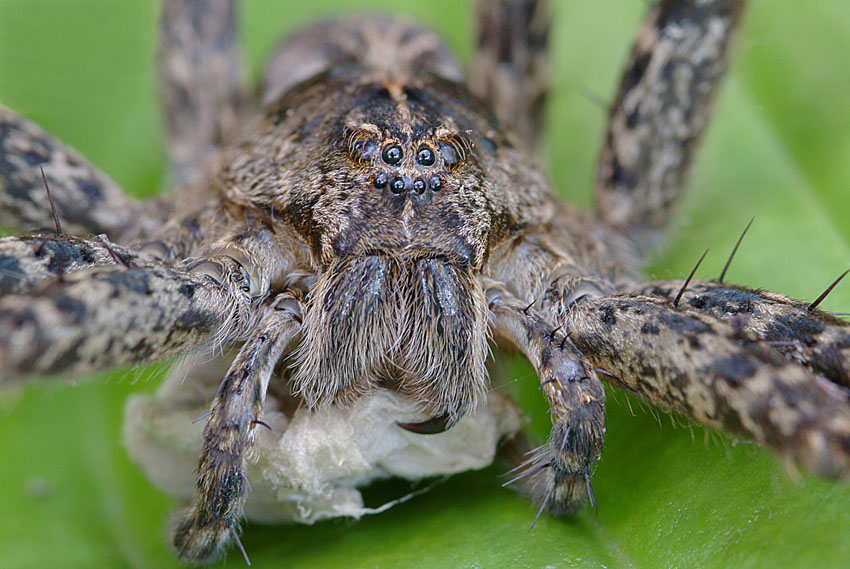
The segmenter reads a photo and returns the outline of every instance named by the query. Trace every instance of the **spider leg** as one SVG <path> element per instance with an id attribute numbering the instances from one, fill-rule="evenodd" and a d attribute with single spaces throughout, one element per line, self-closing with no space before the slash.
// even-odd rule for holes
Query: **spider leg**
<path id="1" fill-rule="evenodd" d="M 684 180 L 703 132 L 708 123 L 713 102 L 726 69 L 745 0 L 662 0 L 651 8 L 637 36 L 620 85 L 616 101 L 610 111 L 605 140 L 601 154 L 595 191 L 598 213 L 604 220 L 630 231 L 647 246 L 654 233 L 665 226 L 682 191 Z"/>
<path id="2" fill-rule="evenodd" d="M 101 266 L 73 273 L 62 279 L 34 289 L 24 294 L 11 294 L 0 297 L 0 364 L 4 381 L 22 376 L 62 373 L 81 374 L 96 370 L 149 362 L 205 347 L 213 347 L 239 335 L 249 322 L 252 282 L 243 266 L 228 256 L 206 261 L 197 273 L 156 266 L 127 268 L 121 265 Z M 215 272 L 216 279 L 205 273 Z"/>
<path id="3" fill-rule="evenodd" d="M 59 280 L 78 271 L 95 267 L 113 265 L 117 264 L 116 256 L 121 262 L 137 266 L 144 263 L 136 253 L 114 244 L 109 243 L 109 249 L 103 242 L 66 235 L 46 234 L 33 234 L 17 237 L 8 237 L 0 239 L 0 295 L 26 292 L 45 282 Z"/>
<path id="4" fill-rule="evenodd" d="M 65 232 L 73 234 L 106 233 L 116 237 L 130 224 L 139 209 L 139 205 L 128 197 L 121 188 L 105 174 L 91 164 L 77 152 L 44 131 L 40 126 L 0 105 L 0 225 L 15 231 L 31 231 L 37 228 L 53 228 L 55 225 L 42 174 L 43 170 Z"/>
<path id="5" fill-rule="evenodd" d="M 490 306 L 491 327 L 497 340 L 506 340 L 526 356 L 537 371 L 543 391 L 551 408 L 553 427 L 547 444 L 533 453 L 522 467 L 526 470 L 517 477 L 524 489 L 535 501 L 556 516 L 580 510 L 590 497 L 588 493 L 590 473 L 600 458 L 604 440 L 604 388 L 588 362 L 559 327 L 555 328 L 537 313 L 498 286 L 487 289 Z"/>
<path id="6" fill-rule="evenodd" d="M 335 65 L 357 62 L 382 73 L 388 86 L 397 83 L 395 75 L 407 72 L 413 67 L 427 70 L 439 76 L 459 82 L 463 76 L 459 63 L 440 37 L 432 31 L 405 21 L 388 17 L 372 16 L 348 18 L 318 22 L 301 30 L 283 41 L 269 60 L 265 70 L 262 89 L 262 104 L 271 104 L 295 85 L 328 70 Z"/>
<path id="7" fill-rule="evenodd" d="M 743 333 L 747 334 L 788 358 L 808 368 L 832 382 L 850 389 L 850 324 L 823 311 L 810 308 L 810 304 L 775 293 L 709 281 L 692 281 L 682 294 L 680 302 L 700 311 L 727 321 Z M 674 297 L 682 285 L 680 281 L 673 280 L 647 284 L 629 292 L 670 298 Z"/>
<path id="8" fill-rule="evenodd" d="M 850 390 L 825 379 L 820 373 L 847 351 L 832 352 L 827 341 L 846 345 L 849 325 L 774 294 L 717 285 L 717 289 L 700 283 L 674 307 L 669 296 L 626 293 L 583 301 L 573 306 L 566 320 L 567 334 L 592 364 L 612 374 L 609 380 L 657 404 L 682 413 L 703 424 L 743 436 L 777 451 L 790 463 L 795 463 L 814 473 L 829 478 L 850 477 Z M 766 339 L 774 337 L 790 337 L 803 344 L 824 340 L 824 350 L 800 351 L 787 358 Z M 721 316 L 724 305 L 735 305 L 738 299 L 751 309 Z M 677 283 L 670 287 L 663 283 L 657 286 L 677 291 Z M 846 362 L 839 365 L 846 377 Z"/>
<path id="9" fill-rule="evenodd" d="M 272 282 L 284 278 L 292 266 L 293 259 L 279 250 L 287 238 L 258 227 L 213 242 L 199 252 L 202 256 L 185 260 L 173 267 L 146 258 L 139 264 L 131 263 L 132 258 L 122 256 L 123 249 L 104 240 L 100 243 L 115 263 L 77 271 L 21 294 L 11 294 L 0 297 L 0 369 L 9 377 L 55 373 L 80 374 L 97 370 L 155 361 L 202 348 L 216 348 L 239 337 L 251 323 L 254 305 L 266 298 Z M 57 235 L 51 245 L 70 243 L 69 250 L 80 251 L 80 240 Z"/>
<path id="10" fill-rule="evenodd" d="M 255 331 L 243 346 L 230 368 L 213 401 L 209 418 L 204 431 L 204 441 L 193 503 L 176 513 L 172 535 L 174 545 L 183 561 L 194 564 L 210 562 L 221 554 L 232 538 L 236 540 L 248 485 L 244 463 L 253 443 L 255 429 L 261 422 L 265 397 L 270 377 L 283 352 L 300 330 L 301 312 L 296 299 L 281 294 L 262 319 Z"/>
<path id="11" fill-rule="evenodd" d="M 549 25 L 548 1 L 544 0 L 476 0 L 476 39 L 474 59 L 469 68 L 469 85 L 472 92 L 486 102 L 495 113 L 500 122 L 513 130 L 532 148 L 538 145 L 541 137 L 544 104 L 548 86 L 547 40 Z"/>
<path id="12" fill-rule="evenodd" d="M 248 89 L 244 80 L 238 40 L 236 7 L 233 0 L 167 0 L 163 2 L 159 28 L 158 68 L 161 95 L 168 123 L 168 149 L 177 185 L 200 180 L 213 155 L 215 147 L 232 140 L 249 107 Z"/>

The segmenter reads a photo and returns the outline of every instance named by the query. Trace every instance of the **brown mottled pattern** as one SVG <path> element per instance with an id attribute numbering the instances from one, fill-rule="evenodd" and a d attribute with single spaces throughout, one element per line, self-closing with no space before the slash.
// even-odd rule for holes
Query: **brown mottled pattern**
<path id="1" fill-rule="evenodd" d="M 78 153 L 47 133 L 36 124 L 0 105 L 0 226 L 20 231 L 53 228 L 54 222 L 41 171 L 43 170 L 61 220 L 64 231 L 73 234 L 106 233 L 113 237 L 120 234 L 140 208 L 110 178 L 93 166 Z"/>
<path id="2" fill-rule="evenodd" d="M 605 430 L 604 388 L 588 360 L 565 335 L 562 326 L 555 327 L 499 287 L 488 288 L 491 324 L 497 342 L 516 347 L 531 363 L 537 372 L 543 392 L 550 406 L 553 428 L 546 445 L 539 449 L 527 459 L 519 476 L 521 490 L 556 516 L 581 510 L 588 499 L 589 479 L 596 464 L 601 457 Z"/>
<path id="3" fill-rule="evenodd" d="M 185 563 L 210 563 L 236 537 L 248 486 L 244 467 L 268 392 L 288 408 L 342 407 L 379 389 L 396 389 L 434 417 L 423 422 L 397 424 L 419 434 L 451 427 L 467 412 L 486 402 L 486 356 L 491 345 L 520 350 L 535 367 L 553 416 L 550 440 L 529 457 L 519 477 L 525 492 L 555 516 L 576 511 L 593 496 L 589 481 L 603 449 L 605 402 L 600 376 L 693 419 L 758 441 L 813 472 L 836 479 L 850 476 L 850 336 L 848 324 L 780 295 L 708 282 L 693 282 L 675 305 L 680 280 L 641 285 L 638 264 L 646 233 L 665 224 L 679 193 L 725 66 L 744 2 L 731 0 L 665 0 L 651 8 L 634 47 L 608 126 L 597 191 L 599 216 L 559 203 L 531 151 L 537 140 L 546 81 L 546 2 L 529 0 L 479 1 L 475 63 L 468 89 L 448 48 L 432 32 L 399 20 L 354 18 L 316 24 L 282 44 L 266 71 L 262 104 L 249 102 L 243 89 L 234 2 L 226 0 L 166 0 L 161 17 L 159 67 L 177 190 L 138 209 L 112 183 L 30 122 L 0 108 L 0 220 L 22 230 L 53 225 L 36 166 L 43 164 L 67 228 L 74 232 L 106 231 L 123 246 L 58 234 L 0 239 L 0 380 L 15 381 L 26 375 L 73 374 L 242 345 L 211 406 L 193 502 L 176 515 L 173 540 Z M 295 354 L 293 370 L 278 365 L 280 358 Z M 195 371 L 208 379 L 214 365 Z"/>
<path id="4" fill-rule="evenodd" d="M 773 292 L 726 285 L 709 281 L 696 281 L 689 284 L 682 296 L 680 303 L 729 322 L 738 329 L 756 338 L 768 346 L 837 384 L 850 389 L 850 326 L 844 321 L 820 310 L 809 310 L 809 304 Z M 675 280 L 641 285 L 638 292 L 663 296 L 668 298 L 675 297 L 683 283 Z"/>
<path id="5" fill-rule="evenodd" d="M 569 336 L 592 364 L 611 374 L 611 381 L 655 403 L 684 414 L 704 424 L 738 434 L 773 448 L 788 459 L 819 475 L 831 478 L 850 478 L 850 390 L 826 381 L 816 381 L 811 372 L 756 335 L 758 326 L 738 325 L 739 320 L 725 321 L 708 311 L 682 302 L 676 307 L 668 297 L 626 294 L 593 299 L 576 305 L 570 312 L 566 324 Z M 771 310 L 770 300 L 763 302 L 755 292 L 751 301 L 753 313 Z M 833 331 L 846 333 L 849 324 L 840 321 Z"/>
<path id="6" fill-rule="evenodd" d="M 69 236 L 61 236 L 53 234 L 35 234 L 17 237 L 8 237 L 0 239 L 0 295 L 26 292 L 41 284 L 62 278 L 78 271 L 106 265 L 116 265 L 116 260 L 104 245 L 100 242 Z M 146 264 L 136 252 L 114 244 L 113 250 L 124 262 L 137 266 Z"/>
<path id="7" fill-rule="evenodd" d="M 13 380 L 24 374 L 79 374 L 107 368 L 143 363 L 194 350 L 204 346 L 212 348 L 219 339 L 236 337 L 248 323 L 250 298 L 240 291 L 240 285 L 230 292 L 203 275 L 183 273 L 160 268 L 127 268 L 123 266 L 107 266 L 88 271 L 78 271 L 57 282 L 20 295 L 4 295 L 0 300 L 0 359 L 3 379 Z M 228 264 L 225 273 L 233 277 L 232 282 L 239 283 L 242 278 L 234 262 Z"/>
<path id="8" fill-rule="evenodd" d="M 180 184 L 196 182 L 204 178 L 217 146 L 229 142 L 237 131 L 251 104 L 244 78 L 236 28 L 237 13 L 234 0 L 164 0 L 160 17 L 158 63 L 161 96 L 167 117 L 169 151 L 176 183 Z"/>
<path id="9" fill-rule="evenodd" d="M 549 15 L 548 2 L 544 0 L 476 0 L 476 43 L 475 56 L 469 68 L 469 83 L 471 91 L 487 103 L 504 127 L 513 130 L 529 147 L 534 148 L 541 142 L 544 104 L 549 82 L 547 42 L 549 27 Z"/>
<path id="10" fill-rule="evenodd" d="M 596 192 L 597 208 L 602 218 L 615 225 L 633 231 L 642 238 L 650 237 L 653 229 L 662 228 L 669 220 L 704 129 L 708 123 L 715 95 L 726 68 L 745 0 L 663 0 L 653 7 L 638 33 L 621 82 L 617 98 L 611 110 L 599 165 Z"/>
<path id="11" fill-rule="evenodd" d="M 271 375 L 284 350 L 296 335 L 300 324 L 300 311 L 294 298 L 282 294 L 273 303 L 243 346 L 227 373 L 211 406 L 210 414 L 204 430 L 204 444 L 201 455 L 194 503 L 175 513 L 173 521 L 174 544 L 181 558 L 196 561 L 214 560 L 239 527 L 248 484 L 244 468 L 244 462 L 253 442 L 254 430 L 262 427 L 263 404 Z"/>
<path id="12" fill-rule="evenodd" d="M 228 150 L 219 179 L 229 199 L 245 206 L 270 208 L 292 226 L 312 249 L 316 264 L 327 265 L 335 257 L 391 248 L 394 254 L 431 255 L 438 252 L 481 269 L 490 250 L 518 230 L 550 220 L 554 212 L 552 191 L 534 160 L 501 133 L 489 112 L 474 101 L 464 87 L 435 76 L 403 75 L 396 80 L 405 97 L 397 101 L 380 74 L 352 63 L 322 74 L 298 86 L 274 104 L 259 129 Z M 462 139 L 468 149 L 457 167 L 449 167 L 439 156 L 434 165 L 426 168 L 413 160 L 423 145 L 439 153 L 442 143 L 455 137 Z M 375 149 L 366 162 L 362 157 L 355 161 L 340 139 L 346 128 L 363 132 Z M 382 161 L 382 148 L 399 143 L 403 156 L 399 164 L 392 168 Z M 436 175 L 442 182 L 438 191 L 430 187 L 420 195 L 409 188 L 417 177 L 427 182 Z M 408 186 L 400 195 L 393 192 L 390 185 L 398 178 L 406 181 Z M 386 186 L 375 188 L 375 178 L 383 173 L 387 178 Z"/>

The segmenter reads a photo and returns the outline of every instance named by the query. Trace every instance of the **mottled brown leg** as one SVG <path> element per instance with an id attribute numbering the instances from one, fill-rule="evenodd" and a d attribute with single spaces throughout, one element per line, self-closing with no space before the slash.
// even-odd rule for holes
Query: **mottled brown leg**
<path id="1" fill-rule="evenodd" d="M 604 388 L 588 362 L 559 327 L 555 327 L 500 288 L 494 287 L 487 290 L 490 307 L 491 326 L 497 342 L 501 339 L 519 350 L 527 357 L 538 373 L 542 389 L 550 406 L 553 425 L 549 441 L 534 453 L 524 466 L 525 470 L 517 477 L 534 500 L 555 515 L 562 515 L 580 510 L 588 498 L 593 501 L 589 480 L 594 468 L 601 456 L 604 439 Z"/>
<path id="2" fill-rule="evenodd" d="M 765 345 L 831 381 L 846 388 L 850 388 L 850 323 L 817 309 L 810 309 L 810 304 L 793 299 L 777 293 L 708 281 L 692 281 L 683 292 L 679 303 L 727 321 L 743 333 L 750 335 Z M 646 284 L 628 292 L 674 299 L 683 286 L 683 281 L 672 280 Z"/>
<path id="3" fill-rule="evenodd" d="M 33 234 L 16 237 L 8 237 L 0 239 L 0 296 L 9 294 L 26 292 L 41 284 L 61 279 L 78 271 L 95 267 L 120 264 L 144 265 L 145 261 L 139 258 L 138 254 L 107 241 L 96 241 L 67 235 L 45 234 Z"/>
<path id="4" fill-rule="evenodd" d="M 637 36 L 623 75 L 616 100 L 610 112 L 605 140 L 601 154 L 596 189 L 597 208 L 601 217 L 616 226 L 631 230 L 645 245 L 650 244 L 653 233 L 667 224 L 677 201 L 702 134 L 708 123 L 714 100 L 726 68 L 745 0 L 662 0 L 651 8 Z"/>
<path id="5" fill-rule="evenodd" d="M 42 175 L 42 168 L 50 189 L 64 232 L 81 235 L 105 233 L 114 238 L 129 224 L 139 210 L 139 205 L 129 198 L 118 185 L 74 150 L 50 135 L 33 122 L 0 105 L 0 224 L 10 230 L 25 232 L 40 229 L 54 228 L 54 221 Z"/>
<path id="6" fill-rule="evenodd" d="M 233 0 L 164 0 L 160 17 L 158 65 L 161 95 L 167 116 L 169 139 L 168 147 L 176 181 L 180 184 L 199 181 L 217 146 L 229 141 L 236 134 L 248 107 L 249 98 L 244 80 L 238 39 L 236 10 Z"/>
<path id="7" fill-rule="evenodd" d="M 850 391 L 812 371 L 823 365 L 816 358 L 799 363 L 785 356 L 767 338 L 772 336 L 771 328 L 798 327 L 789 337 L 818 338 L 818 333 L 808 336 L 804 329 L 817 322 L 830 341 L 847 341 L 846 323 L 827 324 L 828 315 L 802 316 L 807 308 L 788 303 L 781 309 L 772 303 L 778 295 L 732 289 L 712 292 L 703 287 L 701 296 L 683 297 L 677 306 L 669 297 L 640 294 L 625 294 L 582 301 L 572 308 L 566 321 L 569 337 L 593 365 L 611 374 L 610 381 L 655 403 L 684 414 L 701 423 L 752 439 L 779 452 L 789 464 L 795 463 L 816 474 L 830 478 L 850 478 Z M 751 305 L 751 309 L 719 318 L 700 303 L 714 303 L 719 314 L 730 300 L 732 306 Z M 838 358 L 840 354 L 830 354 L 826 358 Z M 671 288 L 660 282 L 658 288 Z"/>
<path id="8" fill-rule="evenodd" d="M 533 149 L 541 140 L 544 104 L 548 86 L 547 40 L 549 24 L 548 2 L 544 0 L 476 0 L 476 47 L 474 57 L 469 69 L 469 85 L 472 92 L 485 101 L 494 112 L 501 123 L 514 131 Z"/>
<path id="9" fill-rule="evenodd" d="M 237 539 L 244 501 L 249 488 L 244 463 L 253 443 L 254 431 L 260 425 L 266 392 L 271 374 L 283 352 L 300 330 L 300 309 L 295 299 L 281 295 L 272 305 L 253 334 L 245 343 L 230 368 L 212 404 L 209 419 L 204 430 L 204 442 L 201 454 L 194 501 L 191 505 L 177 512 L 174 519 L 173 542 L 182 561 L 192 564 L 209 563 L 221 554 L 232 539 Z"/>
<path id="10" fill-rule="evenodd" d="M 149 362 L 205 347 L 212 348 L 238 336 L 248 322 L 248 313 L 252 300 L 250 279 L 242 266 L 232 259 L 226 257 L 206 263 L 217 268 L 217 280 L 206 274 L 151 267 L 104 266 L 73 273 L 62 279 L 24 294 L 10 294 L 0 297 L 0 368 L 3 380 L 14 380 L 26 375 L 64 374 L 81 374 L 97 370 Z"/>

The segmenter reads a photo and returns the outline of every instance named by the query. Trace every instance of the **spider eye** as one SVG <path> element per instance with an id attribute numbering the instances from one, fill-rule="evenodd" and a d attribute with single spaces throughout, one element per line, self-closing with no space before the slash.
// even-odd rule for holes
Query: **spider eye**
<path id="1" fill-rule="evenodd" d="M 451 138 L 440 143 L 440 149 L 446 168 L 451 170 L 459 166 L 460 162 L 466 159 L 464 145 L 462 141 L 456 138 Z"/>
<path id="2" fill-rule="evenodd" d="M 374 140 L 361 138 L 354 141 L 351 148 L 350 153 L 354 160 L 363 161 L 368 161 L 373 155 L 375 148 L 375 144 Z"/>
<path id="3" fill-rule="evenodd" d="M 371 160 L 376 148 L 376 143 L 369 133 L 346 128 L 344 132 L 344 136 L 346 143 L 348 154 L 352 160 L 360 162 L 367 162 Z"/>
<path id="4" fill-rule="evenodd" d="M 420 165 L 425 166 L 432 166 L 435 162 L 435 157 L 434 153 L 430 148 L 426 147 L 422 147 L 418 150 L 417 157 L 417 161 Z"/>
<path id="5" fill-rule="evenodd" d="M 397 178 L 392 182 L 391 189 L 395 194 L 401 194 L 405 189 L 406 184 L 402 178 Z"/>
<path id="6" fill-rule="evenodd" d="M 413 188 L 416 193 L 420 195 L 424 192 L 426 188 L 426 184 L 424 180 L 418 177 L 413 183 Z"/>
<path id="7" fill-rule="evenodd" d="M 442 187 L 442 181 L 440 177 L 438 176 L 433 176 L 430 181 L 430 184 L 432 191 L 439 191 Z"/>
<path id="8" fill-rule="evenodd" d="M 401 147 L 397 145 L 391 145 L 384 148 L 382 154 L 382 158 L 385 163 L 392 165 L 398 164 L 401 160 L 403 155 Z"/>
<path id="9" fill-rule="evenodd" d="M 388 181 L 386 173 L 379 173 L 374 179 L 374 185 L 377 189 L 381 189 L 385 187 Z"/>

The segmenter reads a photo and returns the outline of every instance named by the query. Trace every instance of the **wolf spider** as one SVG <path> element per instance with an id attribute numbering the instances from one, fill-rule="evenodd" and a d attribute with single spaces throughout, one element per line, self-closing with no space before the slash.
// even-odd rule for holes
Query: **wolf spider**
<path id="1" fill-rule="evenodd" d="M 212 9 L 182 19 L 177 1 L 163 37 L 164 97 L 172 128 L 169 148 L 179 192 L 143 206 L 131 203 L 112 184 L 28 121 L 5 111 L 4 223 L 21 231 L 52 223 L 36 166 L 44 166 L 65 232 L 4 239 L 4 296 L 0 304 L 0 361 L 6 381 L 37 374 L 72 374 L 241 344 L 208 418 L 195 503 L 178 516 L 175 543 L 183 560 L 208 561 L 235 537 L 248 484 L 242 465 L 262 418 L 265 390 L 272 376 L 290 379 L 295 389 L 269 387 L 282 408 L 345 411 L 385 391 L 401 393 L 411 405 L 387 424 L 418 433 L 457 432 L 472 409 L 487 413 L 486 342 L 521 351 L 536 367 L 555 423 L 549 442 L 531 457 L 518 482 L 536 502 L 556 515 L 579 510 L 592 495 L 590 478 L 601 452 L 604 429 L 602 378 L 711 426 L 772 446 L 788 461 L 830 478 L 847 477 L 849 428 L 846 324 L 808 305 L 774 294 L 706 281 L 670 280 L 641 285 L 635 268 L 671 215 L 728 55 L 741 2 L 709 2 L 715 16 L 691 17 L 689 3 L 679 1 L 650 12 L 612 113 L 597 189 L 600 219 L 556 203 L 536 164 L 545 76 L 542 17 L 529 26 L 490 3 L 485 29 L 515 26 L 513 42 L 495 44 L 491 33 L 482 40 L 469 83 L 511 132 L 505 133 L 451 81 L 461 77 L 454 63 L 426 34 L 386 20 L 382 29 L 401 29 L 401 43 L 426 39 L 423 65 L 437 75 L 426 79 L 405 73 L 405 49 L 355 50 L 377 69 L 367 72 L 344 65 L 278 99 L 293 83 L 292 65 L 304 80 L 328 62 L 302 57 L 318 48 L 316 39 L 300 36 L 279 51 L 286 73 L 273 68 L 265 87 L 266 120 L 257 126 L 249 117 L 251 102 L 242 89 L 231 27 Z M 668 23 L 666 38 L 697 42 L 709 63 L 666 66 L 645 54 L 664 54 L 653 37 L 653 17 Z M 375 84 L 360 115 L 329 122 L 346 103 L 344 84 L 370 75 Z M 381 192 L 383 202 L 346 235 L 355 214 L 341 190 Z M 184 24 L 202 22 L 213 36 L 187 67 Z M 644 86 L 683 88 L 691 71 L 701 78 L 699 88 L 681 90 L 650 112 L 657 99 Z M 319 37 L 337 40 L 369 26 L 350 22 Z M 324 226 L 304 216 L 303 199 L 319 200 L 313 215 L 325 214 Z M 274 367 L 297 343 L 296 372 Z M 650 123 L 658 129 L 650 143 L 629 138 Z M 394 234 L 376 229 L 375 218 L 389 225 L 400 216 L 405 220 Z M 276 128 L 305 140 L 278 145 Z M 518 2 L 521 15 L 535 14 L 543 3 Z M 431 216 L 427 206 L 443 196 L 448 209 Z M 334 316 L 353 313 L 354 326 L 340 326 Z M 483 180 L 494 184 L 485 191 L 463 193 Z M 415 136 L 402 129 L 418 119 L 423 123 Z M 415 228 L 417 206 L 429 222 Z M 695 26 L 668 26 L 679 17 Z M 266 171 L 282 155 L 284 168 Z M 509 66 L 487 64 L 507 55 Z M 201 71 L 201 78 L 183 75 L 187 68 Z M 521 183 L 523 192 L 500 192 Z M 93 232 L 106 238 L 73 238 Z M 644 158 L 635 162 L 629 144 Z M 429 98 L 433 90 L 450 99 Z M 373 38 L 392 42 L 392 33 Z"/>

